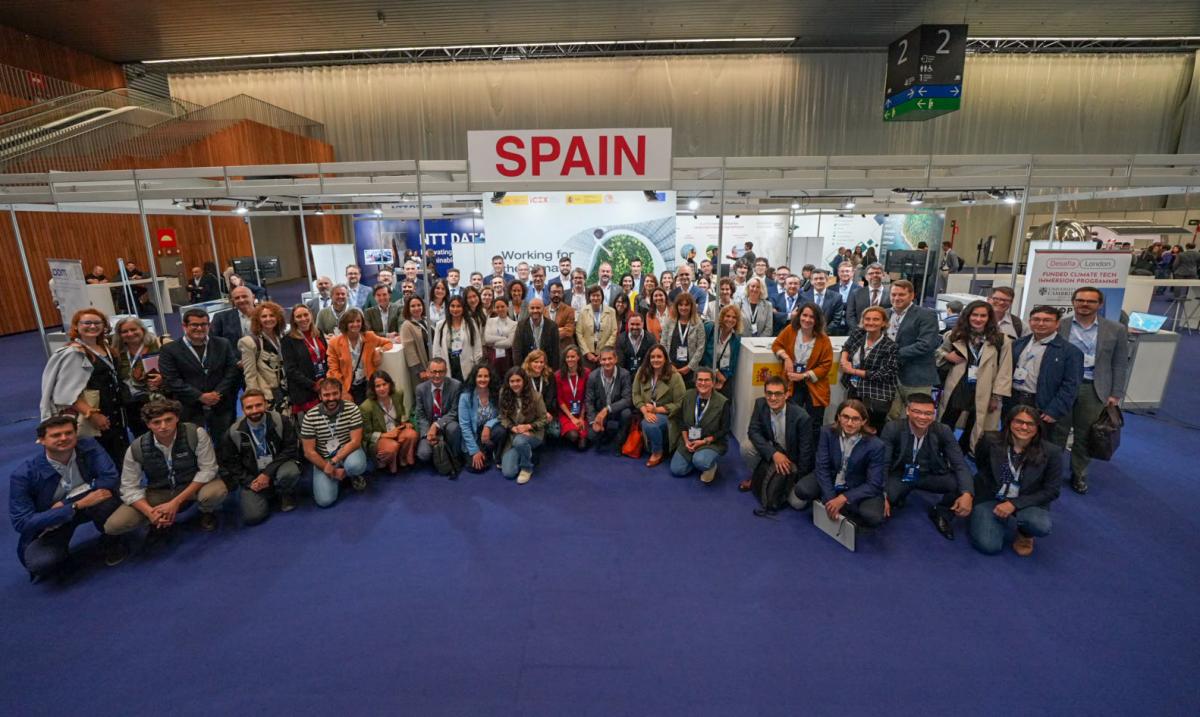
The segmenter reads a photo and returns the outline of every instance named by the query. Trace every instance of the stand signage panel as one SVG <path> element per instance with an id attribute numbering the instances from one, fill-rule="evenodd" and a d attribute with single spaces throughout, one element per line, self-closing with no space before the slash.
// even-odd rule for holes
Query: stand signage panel
<path id="1" fill-rule="evenodd" d="M 648 189 L 670 184 L 672 160 L 670 128 L 641 129 L 468 131 L 469 182 L 500 187 L 506 184 L 528 188 L 532 186 L 551 188 L 555 186 L 609 187 L 618 182 L 636 182 Z"/>
<path id="2" fill-rule="evenodd" d="M 889 46 L 883 117 L 884 121 L 916 121 L 928 119 L 957 110 L 961 105 L 963 73 L 968 25 L 921 25 Z"/>
<path id="3" fill-rule="evenodd" d="M 48 262 L 51 279 L 51 294 L 62 318 L 62 324 L 65 328 L 70 325 L 70 320 L 77 311 L 92 306 L 81 262 L 77 260 L 67 259 L 49 259 Z"/>
<path id="4" fill-rule="evenodd" d="M 1119 321 L 1123 304 L 1125 288 L 1132 258 L 1129 252 L 1094 250 L 1062 250 L 1033 247 L 1030 252 L 1021 311 L 1022 318 L 1027 318 L 1030 310 L 1035 306 L 1046 305 L 1057 307 L 1068 313 L 1072 310 L 1072 294 L 1078 287 L 1091 286 L 1100 290 L 1104 297 L 1104 314 L 1106 318 Z"/>

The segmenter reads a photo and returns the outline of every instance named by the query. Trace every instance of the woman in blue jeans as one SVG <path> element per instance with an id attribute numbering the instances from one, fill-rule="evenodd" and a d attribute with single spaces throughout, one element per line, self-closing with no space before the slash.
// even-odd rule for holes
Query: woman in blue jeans
<path id="1" fill-rule="evenodd" d="M 1009 522 L 1015 523 L 1016 531 L 1012 546 L 1018 556 L 1027 557 L 1033 552 L 1033 538 L 1049 535 L 1051 528 L 1049 506 L 1059 496 L 1062 477 L 1062 450 L 1043 439 L 1044 425 L 1036 409 L 1028 406 L 1016 406 L 1008 413 L 1002 432 L 986 432 L 976 445 L 975 502 L 970 520 L 970 539 L 975 548 L 986 554 L 997 554 L 1002 550 Z"/>
<path id="2" fill-rule="evenodd" d="M 491 364 L 484 363 L 474 366 L 458 398 L 458 415 L 460 427 L 462 450 L 469 462 L 466 468 L 476 473 L 484 471 L 493 460 L 498 466 L 506 436 L 505 428 L 501 427 L 496 389 L 495 371 Z"/>
<path id="3" fill-rule="evenodd" d="M 674 368 L 664 347 L 660 344 L 654 346 L 648 353 L 646 359 L 635 376 L 632 395 L 634 404 L 641 413 L 641 429 L 651 451 L 646 467 L 656 466 L 663 461 L 664 452 L 672 448 L 668 445 L 669 431 L 669 417 L 680 404 L 686 390 L 683 379 Z"/>
<path id="4" fill-rule="evenodd" d="M 548 416 L 542 396 L 533 389 L 524 370 L 518 366 L 509 370 L 500 394 L 500 423 L 509 435 L 501 460 L 501 469 L 504 476 L 510 479 L 516 478 L 517 484 L 525 484 L 531 479 L 533 466 L 533 451 L 542 444 Z"/>

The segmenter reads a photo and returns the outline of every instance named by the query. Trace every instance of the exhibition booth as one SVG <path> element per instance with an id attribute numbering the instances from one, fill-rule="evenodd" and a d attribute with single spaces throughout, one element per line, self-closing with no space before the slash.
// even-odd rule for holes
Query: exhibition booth
<path id="1" fill-rule="evenodd" d="M 632 258 L 642 259 L 646 271 L 661 272 L 714 251 L 726 268 L 736 247 L 749 240 L 773 264 L 826 266 L 839 247 L 874 248 L 896 278 L 905 274 L 889 264 L 889 255 L 912 254 L 921 241 L 930 247 L 920 272 L 934 282 L 944 232 L 942 210 L 957 203 L 964 192 L 999 186 L 1020 197 L 1011 248 L 1009 274 L 951 274 L 945 292 L 974 295 L 986 276 L 992 283 L 1016 286 L 1022 314 L 1034 303 L 1069 303 L 1069 287 L 1091 282 L 1111 292 L 1116 306 L 1145 312 L 1153 283 L 1128 275 L 1128 260 L 1081 246 L 1047 242 L 1028 245 L 1021 231 L 1029 205 L 1128 196 L 1187 195 L 1200 168 L 1198 155 L 1107 155 L 731 157 L 695 158 L 670 156 L 670 130 L 557 131 L 562 148 L 639 134 L 646 151 L 613 152 L 606 175 L 593 166 L 591 176 L 576 176 L 569 149 L 552 162 L 547 153 L 523 155 L 521 163 L 498 161 L 489 137 L 471 137 L 469 160 L 413 160 L 0 175 L 0 205 L 8 205 L 31 299 L 35 293 L 23 242 L 45 238 L 21 237 L 15 214 L 24 211 L 139 214 L 146 256 L 154 257 L 147 215 L 180 214 L 225 219 L 298 216 L 309 287 L 317 275 L 341 276 L 346 263 L 363 264 L 366 284 L 380 267 L 400 265 L 406 250 L 431 260 L 439 273 L 451 266 L 490 274 L 492 256 L 502 255 L 510 272 L 521 261 L 553 267 L 563 255 L 593 276 L 601 262 L 612 262 L 617 278 Z M 1143 406 L 1157 405 L 1175 346 L 1169 334 L 1139 336 L 1130 400 Z M 766 343 L 745 341 L 736 384 L 738 407 L 750 407 L 767 374 L 780 370 Z M 114 310 L 109 287 L 70 289 L 83 281 L 81 266 L 54 270 L 56 300 L 78 301 Z M 309 246 L 304 217 L 338 215 L 353 226 L 354 244 Z M 152 259 L 144 286 L 155 295 L 156 329 L 165 332 L 173 277 L 161 277 Z M 1070 274 L 1044 264 L 1061 251 L 1085 262 Z M 1196 322 L 1196 311 L 1184 302 L 1177 325 Z M 748 409 L 735 416 L 735 432 L 743 441 Z M 252 274 L 269 258 L 259 257 L 251 231 Z M 976 204 L 1009 203 L 981 195 Z M 46 324 L 39 310 L 37 319 L 47 345 Z M 1117 261 L 1097 269 L 1094 259 Z M 213 263 L 223 266 L 212 241 Z M 1036 301 L 1025 295 L 1032 285 L 1038 293 Z M 839 393 L 836 371 L 828 379 Z"/>

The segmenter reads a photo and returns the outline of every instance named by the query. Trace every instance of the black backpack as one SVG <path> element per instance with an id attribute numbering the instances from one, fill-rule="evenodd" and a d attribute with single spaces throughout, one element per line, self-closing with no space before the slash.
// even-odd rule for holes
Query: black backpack
<path id="1" fill-rule="evenodd" d="M 451 450 L 444 434 L 432 449 L 432 462 L 436 471 L 441 475 L 447 476 L 452 480 L 457 478 L 462 469 L 463 465 L 461 460 L 455 451 Z"/>
<path id="2" fill-rule="evenodd" d="M 793 490 L 799 478 L 798 472 L 782 474 L 776 471 L 772 462 L 767 460 L 762 460 L 756 468 L 752 476 L 752 491 L 761 505 L 761 513 L 770 514 L 782 509 L 788 505 L 788 497 Z"/>

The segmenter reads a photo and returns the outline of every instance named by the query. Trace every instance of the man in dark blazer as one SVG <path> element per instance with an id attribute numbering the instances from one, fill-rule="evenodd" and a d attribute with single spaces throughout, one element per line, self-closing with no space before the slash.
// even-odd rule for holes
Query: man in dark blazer
<path id="1" fill-rule="evenodd" d="M 947 539 L 954 540 L 953 516 L 968 517 L 973 507 L 973 476 L 966 463 L 952 428 L 936 420 L 936 404 L 929 394 L 911 394 L 907 401 L 905 418 L 889 422 L 879 435 L 888 451 L 888 475 L 885 491 L 893 513 L 903 506 L 909 493 L 915 489 L 941 494 L 941 501 L 929 508 L 929 515 L 939 533 Z"/>
<path id="2" fill-rule="evenodd" d="M 1049 306 L 1038 306 L 1031 311 L 1027 322 L 1030 333 L 1017 340 L 1013 347 L 1014 364 L 1011 397 L 1005 400 L 1005 416 L 1015 404 L 1035 406 L 1041 414 L 1047 436 L 1052 443 L 1064 437 L 1058 435 L 1054 425 L 1061 421 L 1069 421 L 1078 390 L 1083 377 L 1083 353 L 1058 333 L 1061 315 L 1059 309 Z"/>
<path id="3" fill-rule="evenodd" d="M 1083 358 L 1082 380 L 1075 399 L 1070 420 L 1056 423 L 1054 440 L 1056 444 L 1065 445 L 1067 432 L 1074 428 L 1074 438 L 1071 445 L 1071 486 L 1079 495 L 1088 491 L 1086 478 L 1090 457 L 1087 451 L 1087 437 L 1091 426 L 1101 414 L 1106 406 L 1117 406 L 1125 395 L 1129 373 L 1129 345 L 1127 328 L 1122 323 L 1101 317 L 1104 301 L 1104 294 L 1095 287 L 1085 286 L 1075 290 L 1072 298 L 1074 313 L 1070 321 L 1060 322 L 1058 335 L 1081 351 Z"/>
<path id="4" fill-rule="evenodd" d="M 850 331 L 860 327 L 862 313 L 866 308 L 876 305 L 885 308 L 891 308 L 890 293 L 883 285 L 884 269 L 881 264 L 873 263 L 867 267 L 865 274 L 868 285 L 854 288 L 846 304 L 846 320 L 847 326 Z"/>
<path id="5" fill-rule="evenodd" d="M 182 320 L 185 337 L 181 340 L 165 344 L 160 351 L 159 367 L 168 394 L 182 405 L 183 413 L 179 420 L 205 427 L 210 436 L 224 436 L 234 421 L 238 387 L 242 379 L 234 346 L 220 336 L 210 336 L 209 317 L 203 309 L 191 309 L 185 312 Z"/>
<path id="6" fill-rule="evenodd" d="M 799 276 L 788 276 L 784 283 L 784 291 L 775 295 L 771 300 L 774 307 L 773 317 L 775 334 L 778 334 L 791 319 L 794 312 L 798 311 L 805 302 L 801 289 L 801 280 Z"/>
<path id="7" fill-rule="evenodd" d="M 617 365 L 617 353 L 612 347 L 601 349 L 599 356 L 600 367 L 590 373 L 586 387 L 586 415 L 598 451 L 603 451 L 611 444 L 619 453 L 631 421 L 633 409 L 632 396 L 632 378 L 630 373 Z"/>
<path id="8" fill-rule="evenodd" d="M 187 285 L 190 303 L 197 303 L 215 300 L 220 298 L 220 292 L 219 281 L 215 275 L 202 272 L 200 266 L 191 267 L 191 277 Z"/>
<path id="9" fill-rule="evenodd" d="M 845 316 L 845 308 L 840 296 L 837 291 L 828 286 L 829 276 L 827 271 L 819 269 L 814 269 L 810 278 L 811 289 L 803 295 L 806 301 L 811 301 L 819 306 L 822 310 L 824 315 L 827 334 L 834 336 L 846 335 Z"/>
<path id="10" fill-rule="evenodd" d="M 458 397 L 461 387 L 460 382 L 448 376 L 448 366 L 444 359 L 436 357 L 430 360 L 428 367 L 430 379 L 419 384 L 414 391 L 415 396 L 412 421 L 420 438 L 416 452 L 417 458 L 423 462 L 429 462 L 432 458 L 434 445 L 445 440 L 453 453 L 461 452 L 461 433 L 457 416 Z"/>
<path id="11" fill-rule="evenodd" d="M 571 282 L 572 262 L 569 256 L 561 256 L 558 261 L 559 273 L 555 276 L 547 281 L 547 286 L 551 286 L 558 285 L 563 287 L 565 292 L 570 290 L 571 286 Z"/>
<path id="12" fill-rule="evenodd" d="M 813 431 L 809 414 L 796 403 L 787 400 L 787 382 L 781 377 L 772 374 L 764 384 L 764 397 L 755 400 L 748 428 L 749 446 L 743 450 L 743 457 L 753 476 L 740 482 L 739 490 L 757 489 L 757 483 L 761 481 L 769 469 L 774 469 L 777 473 L 793 475 L 797 478 L 812 472 L 814 463 Z"/>
<path id="13" fill-rule="evenodd" d="M 383 284 L 379 284 L 375 287 L 372 297 L 372 305 L 364 311 L 364 318 L 365 328 L 381 336 L 399 332 L 399 324 L 403 321 L 401 304 L 397 302 L 393 304 L 391 291 L 389 287 Z"/>
<path id="14" fill-rule="evenodd" d="M 651 348 L 657 343 L 653 336 L 644 330 L 644 319 L 639 313 L 631 313 L 628 319 L 628 330 L 624 333 L 619 333 L 616 345 L 619 366 L 632 374 L 640 368 Z"/>
<path id="15" fill-rule="evenodd" d="M 906 279 L 892 282 L 890 290 L 892 306 L 887 333 L 898 346 L 899 371 L 897 392 L 889 412 L 889 419 L 895 420 L 901 416 L 908 396 L 916 393 L 932 394 L 932 387 L 939 381 L 935 361 L 935 352 L 941 343 L 936 312 L 915 304 L 916 289 Z"/>
<path id="16" fill-rule="evenodd" d="M 544 304 L 540 298 L 535 297 L 527 303 L 528 316 L 518 322 L 514 337 L 513 348 L 513 357 L 514 365 L 521 365 L 530 352 L 539 349 L 546 353 L 547 363 L 553 370 L 560 369 L 560 345 L 558 324 L 546 318 Z"/>
<path id="17" fill-rule="evenodd" d="M 255 305 L 254 295 L 248 287 L 235 287 L 230 294 L 230 298 L 233 308 L 218 313 L 212 317 L 209 335 L 222 338 L 229 342 L 236 352 L 237 342 L 241 337 L 250 333 L 251 318 Z M 191 419 L 183 418 L 186 422 Z"/>

